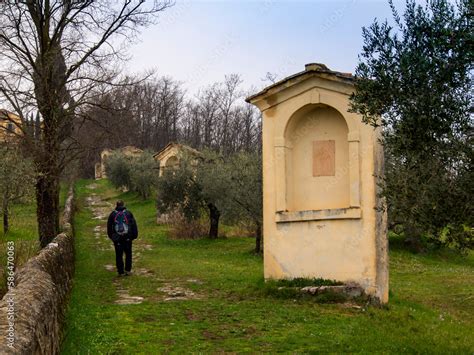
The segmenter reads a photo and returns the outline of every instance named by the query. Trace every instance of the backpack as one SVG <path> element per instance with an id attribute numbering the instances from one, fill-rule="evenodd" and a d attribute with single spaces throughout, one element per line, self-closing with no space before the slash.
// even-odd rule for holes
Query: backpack
<path id="1" fill-rule="evenodd" d="M 117 212 L 114 219 L 114 230 L 117 235 L 122 236 L 127 235 L 129 230 L 129 221 L 126 213 L 126 209 L 121 211 L 117 211 Z"/>

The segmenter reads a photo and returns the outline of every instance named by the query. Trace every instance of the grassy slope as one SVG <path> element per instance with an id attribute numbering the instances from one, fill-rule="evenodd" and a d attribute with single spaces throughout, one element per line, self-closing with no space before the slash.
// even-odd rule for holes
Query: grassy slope
<path id="1" fill-rule="evenodd" d="M 152 277 L 138 276 L 116 279 L 115 274 L 105 270 L 104 264 L 114 264 L 113 250 L 100 250 L 92 231 L 98 221 L 92 220 L 90 210 L 83 207 L 77 216 L 75 225 L 77 236 L 77 265 L 75 283 L 67 319 L 66 335 L 63 350 L 63 354 L 108 353 L 136 353 L 151 354 L 164 352 L 275 351 L 346 351 L 470 353 L 474 352 L 474 319 L 474 261 L 472 255 L 468 258 L 442 255 L 413 255 L 400 249 L 391 250 L 391 300 L 388 309 L 367 308 L 357 309 L 338 304 L 319 304 L 303 299 L 295 300 L 262 295 L 262 259 L 251 254 L 253 239 L 233 238 L 215 241 L 204 240 L 186 241 L 167 240 L 165 228 L 156 226 L 153 201 L 141 202 L 130 194 L 121 195 L 137 218 L 141 234 L 134 246 L 137 251 L 144 243 L 153 245 L 153 250 L 142 250 L 134 267 L 151 269 L 154 273 Z M 157 289 L 168 283 L 189 288 L 201 295 L 201 299 L 164 302 L 162 295 Z M 130 290 L 130 294 L 146 297 L 140 305 L 116 305 L 116 283 Z M 102 181 L 97 192 L 113 201 L 119 195 Z M 84 187 L 91 182 L 83 181 L 78 184 L 79 200 L 83 201 L 89 191 Z M 189 283 L 187 279 L 199 279 L 203 284 Z M 100 245 L 108 245 L 106 237 L 102 235 Z"/>
<path id="2" fill-rule="evenodd" d="M 17 204 L 11 205 L 10 216 L 10 231 L 5 235 L 3 231 L 3 224 L 0 225 L 0 299 L 5 292 L 6 282 L 5 275 L 3 274 L 6 263 L 6 251 L 7 241 L 15 241 L 15 264 L 16 268 L 21 267 L 28 259 L 36 254 L 40 248 L 37 229 L 36 208 L 35 201 L 33 200 L 28 203 Z M 67 190 L 66 185 L 62 184 L 60 192 L 60 206 L 64 206 L 67 195 Z M 0 224 L 4 221 L 0 219 Z"/>
<path id="3" fill-rule="evenodd" d="M 11 207 L 9 222 L 10 224 L 10 230 L 6 237 L 4 234 L 1 226 L 0 238 L 4 239 L 5 237 L 10 240 L 37 240 L 37 238 L 36 206 L 33 202 L 26 204 L 17 204 Z"/>
<path id="4" fill-rule="evenodd" d="M 27 260 L 38 252 L 40 246 L 37 236 L 36 207 L 33 202 L 26 204 L 16 204 L 11 207 L 10 216 L 10 231 L 5 235 L 3 231 L 3 223 L 0 227 L 0 299 L 6 291 L 6 274 L 4 273 L 7 262 L 7 241 L 14 241 L 15 251 L 15 264 L 16 268 L 22 266 Z M 0 224 L 4 221 L 0 219 Z"/>
<path id="5" fill-rule="evenodd" d="M 22 240 L 26 240 L 38 242 L 37 222 L 36 217 L 36 208 L 35 201 L 31 200 L 29 203 L 19 204 L 14 204 L 10 210 L 10 230 L 6 236 L 4 235 L 3 228 L 3 224 L 0 225 L 0 241 L 5 239 L 17 241 Z M 60 198 L 60 205 L 63 208 L 67 195 L 67 186 L 61 183 Z"/>

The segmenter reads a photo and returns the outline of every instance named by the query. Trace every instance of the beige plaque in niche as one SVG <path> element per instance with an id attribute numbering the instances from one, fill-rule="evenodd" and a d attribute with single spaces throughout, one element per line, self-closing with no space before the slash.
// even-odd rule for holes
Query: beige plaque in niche
<path id="1" fill-rule="evenodd" d="M 320 141 L 313 141 L 313 177 L 324 176 L 335 176 L 335 140 L 322 140 Z"/>

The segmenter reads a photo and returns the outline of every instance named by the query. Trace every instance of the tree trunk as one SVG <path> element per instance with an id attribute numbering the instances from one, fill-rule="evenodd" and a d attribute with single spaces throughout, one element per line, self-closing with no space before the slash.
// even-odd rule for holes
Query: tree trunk
<path id="1" fill-rule="evenodd" d="M 209 238 L 213 239 L 217 239 L 218 237 L 218 227 L 219 223 L 220 213 L 216 206 L 209 202 L 208 206 L 210 214 L 210 223 Z"/>
<path id="2" fill-rule="evenodd" d="M 405 227 L 405 238 L 404 242 L 405 246 L 413 252 L 417 253 L 424 252 L 424 247 L 421 236 L 421 233 L 419 229 L 411 224 L 412 223 L 406 223 L 409 225 Z"/>
<path id="3" fill-rule="evenodd" d="M 45 247 L 59 232 L 59 177 L 55 174 L 49 173 L 39 175 L 36 182 L 36 191 L 37 213 L 38 229 L 41 247 Z"/>
<path id="4" fill-rule="evenodd" d="M 256 224 L 255 236 L 256 238 L 255 253 L 260 254 L 262 251 L 262 229 L 260 221 L 257 221 Z"/>
<path id="5" fill-rule="evenodd" d="M 41 247 L 45 247 L 59 232 L 59 186 L 61 143 L 71 135 L 73 114 L 64 109 L 66 104 L 72 105 L 73 101 L 66 87 L 66 66 L 60 44 L 56 42 L 51 42 L 46 34 L 44 40 L 46 44 L 42 51 L 41 55 L 37 57 L 36 62 L 37 70 L 33 76 L 35 88 L 35 93 L 38 109 L 43 119 L 43 125 L 39 149 L 36 154 L 35 161 L 37 167 L 36 192 L 37 216 L 39 236 Z"/>

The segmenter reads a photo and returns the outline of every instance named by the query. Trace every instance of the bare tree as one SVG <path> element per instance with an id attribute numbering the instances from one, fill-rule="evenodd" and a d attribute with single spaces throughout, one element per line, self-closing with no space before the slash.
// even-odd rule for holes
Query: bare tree
<path id="1" fill-rule="evenodd" d="M 122 147 L 126 145 L 133 145 L 143 149 L 148 149 L 156 151 L 162 148 L 171 141 L 177 141 L 181 138 L 180 122 L 186 109 L 186 103 L 183 90 L 180 83 L 168 77 L 159 77 L 151 76 L 144 80 L 140 80 L 136 77 L 126 78 L 122 84 L 117 86 L 112 90 L 108 90 L 97 97 L 84 114 L 88 117 L 88 122 L 74 131 L 74 136 L 81 142 L 85 149 L 81 158 L 83 172 L 90 176 L 93 172 L 94 164 L 98 157 L 100 152 L 105 148 L 113 149 Z"/>
<path id="2" fill-rule="evenodd" d="M 275 84 L 278 80 L 278 74 L 269 72 L 267 72 L 264 78 L 260 79 L 264 82 L 270 82 L 271 84 Z"/>
<path id="3" fill-rule="evenodd" d="M 90 103 L 97 87 L 113 81 L 119 70 L 117 63 L 126 59 L 126 45 L 132 42 L 141 27 L 151 24 L 157 14 L 172 4 L 167 0 L 162 1 L 126 0 L 115 2 L 100 0 L 14 0 L 5 0 L 0 3 L 0 87 L 1 100 L 19 115 L 23 123 L 23 139 L 34 159 L 37 171 L 36 188 L 37 214 L 40 242 L 43 247 L 59 232 L 59 177 L 66 164 L 73 159 L 78 150 L 78 142 L 71 138 L 75 120 L 82 106 Z M 37 110 L 41 117 L 41 135 L 34 140 L 26 129 L 26 117 Z"/>
<path id="4" fill-rule="evenodd" d="M 181 124 L 182 140 L 195 148 L 209 148 L 220 151 L 226 155 L 240 151 L 255 151 L 259 150 L 261 128 L 260 123 L 260 113 L 251 105 L 244 102 L 244 92 L 240 89 L 241 81 L 240 76 L 236 74 L 225 76 L 225 81 L 212 84 L 199 92 L 195 99 L 188 102 Z"/>
<path id="5" fill-rule="evenodd" d="M 200 120 L 203 127 L 203 135 L 202 144 L 206 147 L 210 147 L 214 145 L 215 128 L 218 112 L 217 96 L 218 84 L 214 84 L 205 89 L 199 93 L 197 99 L 199 107 Z"/>
<path id="6" fill-rule="evenodd" d="M 217 123 L 217 138 L 219 141 L 218 145 L 227 153 L 232 150 L 230 139 L 231 132 L 230 127 L 235 116 L 235 112 L 234 108 L 238 99 L 243 95 L 239 91 L 239 85 L 243 82 L 238 74 L 226 75 L 225 80 L 221 85 L 217 96 L 217 100 L 219 111 L 219 120 Z"/>
<path id="7" fill-rule="evenodd" d="M 188 101 L 185 106 L 183 117 L 181 124 L 181 139 L 188 144 L 196 148 L 200 148 L 202 145 L 202 124 L 201 124 L 199 111 L 200 109 L 198 104 L 192 101 Z"/>
<path id="8" fill-rule="evenodd" d="M 93 176 L 94 164 L 97 160 L 100 152 L 105 148 L 115 149 L 128 145 L 134 145 L 142 149 L 159 150 L 172 141 L 185 143 L 197 149 L 208 148 L 218 150 L 226 155 L 241 151 L 252 152 L 260 150 L 261 122 L 260 112 L 253 106 L 244 102 L 244 93 L 240 86 L 240 79 L 238 75 L 230 75 L 222 82 L 215 83 L 205 88 L 191 99 L 186 98 L 182 84 L 168 77 L 158 77 L 152 76 L 143 81 L 139 81 L 135 78 L 126 78 L 123 84 L 102 93 L 88 108 L 87 115 L 90 119 L 81 128 L 74 131 L 75 139 L 90 148 L 85 151 L 81 160 L 82 173 L 86 176 Z"/>

